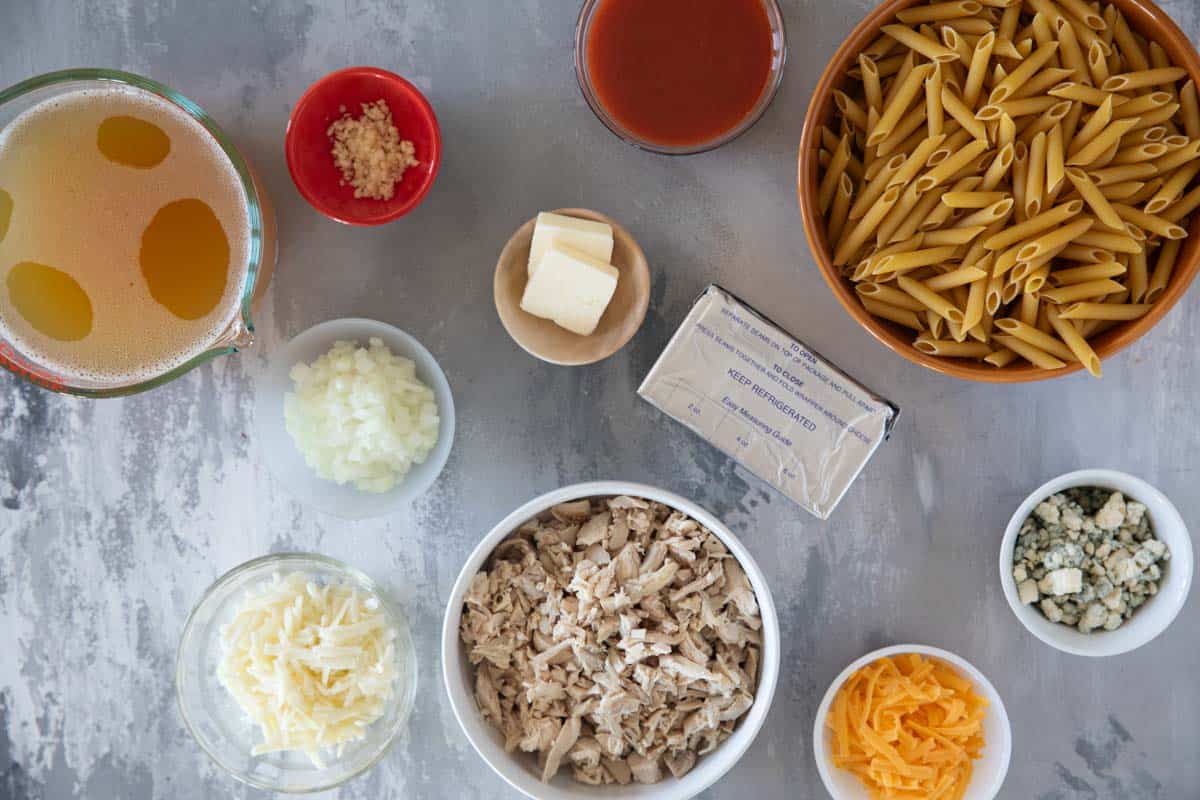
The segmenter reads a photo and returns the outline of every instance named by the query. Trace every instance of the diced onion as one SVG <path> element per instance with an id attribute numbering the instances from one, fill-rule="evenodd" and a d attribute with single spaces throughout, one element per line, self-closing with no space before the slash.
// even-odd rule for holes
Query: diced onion
<path id="1" fill-rule="evenodd" d="M 378 338 L 370 338 L 368 348 L 357 347 L 354 342 L 340 341 L 310 365 L 296 364 L 289 373 L 295 389 L 284 397 L 285 426 L 308 465 L 324 478 L 341 484 L 352 483 L 361 491 L 386 492 L 404 477 L 414 464 L 423 463 L 437 442 L 440 421 L 434 392 L 417 378 L 414 361 L 393 354 Z"/>

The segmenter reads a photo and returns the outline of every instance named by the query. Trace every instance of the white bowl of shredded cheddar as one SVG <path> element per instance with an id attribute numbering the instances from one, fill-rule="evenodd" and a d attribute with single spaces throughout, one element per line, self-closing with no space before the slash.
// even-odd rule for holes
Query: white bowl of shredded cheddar
<path id="1" fill-rule="evenodd" d="M 259 788 L 290 793 L 321 791 L 341 784 L 375 765 L 407 722 L 415 697 L 416 661 L 406 621 L 377 584 L 358 570 L 329 558 L 310 554 L 279 554 L 248 561 L 217 580 L 200 601 L 186 622 L 177 657 L 176 682 L 178 703 L 188 729 L 208 755 L 235 778 Z"/>
<path id="2" fill-rule="evenodd" d="M 922 645 L 907 644 L 888 647 L 869 653 L 849 665 L 832 683 L 818 708 L 813 735 L 815 759 L 824 785 L 835 800 L 884 800 L 919 797 L 931 800 L 989 800 L 997 796 L 1006 775 L 1011 755 L 1011 727 L 1001 698 L 987 678 L 967 661 L 947 651 Z"/>

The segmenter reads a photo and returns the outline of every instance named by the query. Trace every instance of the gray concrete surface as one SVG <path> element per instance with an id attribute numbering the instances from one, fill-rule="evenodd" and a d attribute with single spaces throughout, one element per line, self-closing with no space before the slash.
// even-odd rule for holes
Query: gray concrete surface
<path id="1" fill-rule="evenodd" d="M 254 350 L 199 369 L 167 388 L 122 401 L 88 402 L 52 395 L 0 375 L 0 798 L 185 799 L 262 796 L 235 783 L 205 758 L 184 730 L 173 699 L 172 665 L 181 623 L 205 587 L 227 568 L 269 551 L 311 549 L 349 560 L 384 580 L 411 615 L 419 650 L 421 691 L 408 734 L 374 772 L 326 796 L 347 799 L 512 797 L 460 734 L 440 685 L 437 642 L 444 601 L 462 561 L 482 534 L 509 510 L 537 493 L 586 478 L 619 477 L 659 484 L 707 504 L 734 528 L 768 571 L 785 636 L 783 675 L 768 724 L 741 763 L 705 797 L 825 797 L 812 759 L 810 735 L 815 708 L 830 679 L 858 654 L 886 644 L 916 640 L 954 650 L 985 670 L 1002 693 L 1012 718 L 1015 753 L 1002 797 L 1023 800 L 1185 800 L 1200 797 L 1200 592 L 1161 639 L 1130 655 L 1095 662 L 1059 654 L 1027 635 L 1002 600 L 995 563 L 1000 533 L 1016 503 L 1043 479 L 1080 466 L 1109 466 L 1133 472 L 1160 486 L 1192 521 L 1200 512 L 1197 483 L 1200 295 L 1194 291 L 1146 338 L 1109 362 L 1102 383 L 1078 376 L 1036 385 L 1003 387 L 966 384 L 921 370 L 880 348 L 836 305 L 807 251 L 794 197 L 794 155 L 810 91 L 839 41 L 872 4 L 869 0 L 785 0 L 792 54 L 781 94 L 755 130 L 719 152 L 680 160 L 643 154 L 620 143 L 595 120 L 578 94 L 571 65 L 576 3 L 568 0 L 349 0 L 345 2 L 8 0 L 0 3 L 0 85 L 70 65 L 114 66 L 146 74 L 180 89 L 214 114 L 260 167 L 277 202 L 283 249 Z M 899 427 L 829 522 L 816 522 L 635 397 L 634 390 L 702 285 L 720 280 L 905 409 Z M 305 509 L 270 479 L 253 435 L 252 390 L 270 352 L 311 323 L 349 314 L 376 317 L 413 332 L 439 357 L 456 391 L 460 429 L 450 463 L 435 488 L 408 512 L 348 525 Z M 418 212 L 381 230 L 346 229 L 319 216 L 296 194 L 285 169 L 281 140 L 290 106 L 312 79 L 359 62 L 391 68 L 416 81 L 435 105 L 445 134 L 445 162 L 437 185 Z M 508 340 L 491 306 L 494 259 L 512 230 L 538 210 L 571 205 L 604 209 L 637 235 L 653 266 L 653 299 L 646 325 L 622 354 L 596 367 L 563 370 L 534 361 Z M 1200 6 L 1193 0 L 1162 3 L 1195 41 L 1200 38 Z"/>

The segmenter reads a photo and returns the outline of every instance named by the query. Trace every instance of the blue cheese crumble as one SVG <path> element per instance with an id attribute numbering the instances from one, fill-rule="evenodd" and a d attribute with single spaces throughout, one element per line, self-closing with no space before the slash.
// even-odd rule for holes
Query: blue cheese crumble
<path id="1" fill-rule="evenodd" d="M 1081 633 L 1117 629 L 1159 589 L 1170 554 L 1165 544 L 1156 538 L 1145 506 L 1109 489 L 1097 487 L 1076 487 L 1053 495 L 1037 505 L 1018 533 L 1013 556 L 1013 574 L 1021 604 L 1035 605 L 1049 621 L 1076 627 Z"/>

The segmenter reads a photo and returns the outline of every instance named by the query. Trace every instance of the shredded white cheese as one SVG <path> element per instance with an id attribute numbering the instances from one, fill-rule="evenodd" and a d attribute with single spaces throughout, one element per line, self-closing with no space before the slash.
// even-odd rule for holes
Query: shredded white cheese
<path id="1" fill-rule="evenodd" d="M 305 752 L 319 769 L 323 767 L 322 749 L 333 749 L 338 756 L 346 743 L 363 738 L 367 727 L 380 718 L 391 697 L 397 673 L 394 630 L 389 626 L 376 597 L 340 583 L 318 584 L 299 572 L 273 578 L 249 590 L 231 622 L 221 628 L 223 652 L 217 676 L 250 720 L 258 726 L 264 740 L 251 751 L 253 755 L 292 750 Z"/>

